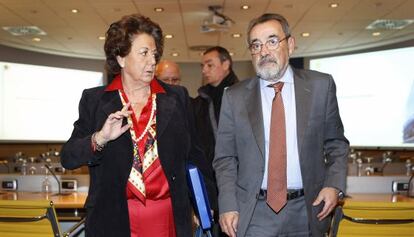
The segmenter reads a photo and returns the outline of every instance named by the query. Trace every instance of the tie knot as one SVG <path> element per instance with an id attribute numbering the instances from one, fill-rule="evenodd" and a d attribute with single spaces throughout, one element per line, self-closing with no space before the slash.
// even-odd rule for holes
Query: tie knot
<path id="1" fill-rule="evenodd" d="M 273 87 L 276 93 L 277 93 L 281 92 L 284 84 L 283 82 L 279 82 L 269 85 L 269 87 Z"/>

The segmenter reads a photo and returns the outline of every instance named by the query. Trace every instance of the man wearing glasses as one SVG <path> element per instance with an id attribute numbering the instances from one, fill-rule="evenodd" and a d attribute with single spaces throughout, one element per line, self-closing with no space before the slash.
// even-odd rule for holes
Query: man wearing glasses
<path id="1" fill-rule="evenodd" d="M 179 67 L 175 62 L 167 60 L 161 60 L 163 61 L 159 62 L 156 68 L 155 76 L 160 80 L 168 84 L 173 85 L 180 85 L 181 80 L 180 75 L 180 71 Z"/>
<path id="2" fill-rule="evenodd" d="M 249 48 L 257 77 L 243 81 L 225 90 L 223 97 L 213 166 L 215 170 L 219 194 L 220 223 L 222 230 L 230 236 L 272 237 L 277 236 L 322 236 L 327 232 L 330 222 L 330 214 L 345 190 L 347 159 L 349 143 L 345 136 L 337 104 L 335 84 L 330 75 L 312 71 L 295 69 L 289 65 L 289 59 L 294 50 L 295 41 L 290 32 L 288 23 L 284 17 L 278 14 L 265 14 L 251 21 L 247 32 Z"/>

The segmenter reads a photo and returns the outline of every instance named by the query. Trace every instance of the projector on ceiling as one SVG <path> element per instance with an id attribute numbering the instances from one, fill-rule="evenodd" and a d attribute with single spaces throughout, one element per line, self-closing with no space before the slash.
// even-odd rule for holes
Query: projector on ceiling
<path id="1" fill-rule="evenodd" d="M 212 15 L 204 20 L 202 25 L 200 29 L 202 33 L 214 32 L 219 31 L 219 32 L 226 31 L 232 26 L 232 22 L 229 20 L 225 19 L 222 17 L 215 14 Z"/>

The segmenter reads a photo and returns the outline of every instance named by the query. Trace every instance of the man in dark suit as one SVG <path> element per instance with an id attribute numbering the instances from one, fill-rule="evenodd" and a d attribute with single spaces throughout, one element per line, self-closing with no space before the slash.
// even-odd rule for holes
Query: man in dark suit
<path id="1" fill-rule="evenodd" d="M 214 157 L 215 141 L 222 97 L 225 88 L 230 86 L 238 82 L 238 78 L 232 68 L 232 59 L 227 49 L 219 46 L 215 46 L 208 49 L 203 53 L 202 62 L 202 72 L 203 82 L 206 84 L 198 89 L 198 96 L 192 101 L 195 117 L 195 123 L 198 137 L 202 148 L 206 156 L 207 161 L 210 168 Z M 213 236 L 220 236 L 220 232 L 218 229 L 218 224 L 215 224 L 213 228 Z M 216 206 L 212 206 L 214 213 L 214 218 L 216 222 L 218 219 L 218 211 Z M 215 200 L 210 200 L 210 202 L 217 203 L 216 197 Z"/>
<path id="2" fill-rule="evenodd" d="M 345 190 L 347 157 L 349 146 L 348 140 L 344 136 L 344 131 L 339 112 L 334 81 L 330 75 L 313 71 L 293 69 L 288 63 L 295 46 L 295 39 L 291 36 L 287 20 L 279 14 L 265 14 L 251 21 L 248 31 L 248 43 L 257 77 L 243 81 L 225 90 L 223 97 L 213 167 L 215 169 L 219 195 L 220 226 L 230 236 L 252 236 L 256 237 L 279 236 L 321 236 L 328 231 L 330 220 L 329 215 L 337 203 L 339 197 Z M 270 166 L 268 161 L 274 147 L 271 137 L 284 133 L 278 142 L 283 145 L 284 168 L 277 173 L 284 175 L 284 190 L 268 196 L 268 190 L 274 189 L 273 185 L 268 185 L 271 179 L 267 174 L 275 174 L 275 169 Z M 276 93 L 283 101 L 283 106 L 279 106 L 284 114 L 284 122 L 271 122 L 273 114 L 272 109 Z M 281 208 L 277 209 L 273 208 L 271 198 L 279 194 Z M 286 127 L 281 130 L 274 130 L 270 133 L 271 126 L 282 125 Z M 275 91 L 274 87 L 277 82 L 283 82 L 283 87 Z"/>

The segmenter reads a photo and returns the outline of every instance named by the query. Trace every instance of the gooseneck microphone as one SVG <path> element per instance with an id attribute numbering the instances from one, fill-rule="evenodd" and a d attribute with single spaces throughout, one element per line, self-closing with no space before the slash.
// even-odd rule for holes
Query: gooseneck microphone
<path id="1" fill-rule="evenodd" d="M 61 183 L 57 176 L 56 175 L 53 171 L 49 166 L 48 164 L 44 164 L 44 165 L 49 171 L 52 175 L 56 181 L 58 185 L 58 194 L 56 195 L 62 195 L 61 188 Z"/>

